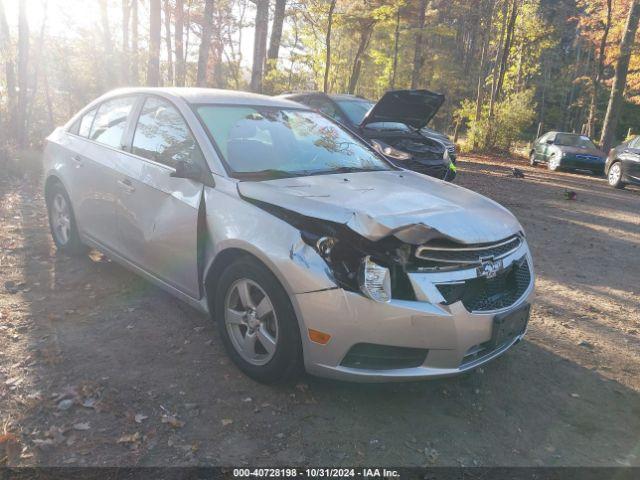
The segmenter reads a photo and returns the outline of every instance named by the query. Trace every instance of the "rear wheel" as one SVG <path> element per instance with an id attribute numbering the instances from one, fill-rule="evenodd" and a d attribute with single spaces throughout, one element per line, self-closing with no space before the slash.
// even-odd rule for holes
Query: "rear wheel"
<path id="1" fill-rule="evenodd" d="M 625 184 L 622 180 L 622 171 L 620 162 L 614 162 L 609 169 L 608 175 L 607 177 L 609 185 L 615 188 L 620 189 L 624 188 Z"/>
<path id="2" fill-rule="evenodd" d="M 65 189 L 59 182 L 50 187 L 46 198 L 51 234 L 57 249 L 65 253 L 73 255 L 81 255 L 86 253 L 87 247 L 81 242 L 70 199 Z"/>
<path id="3" fill-rule="evenodd" d="M 221 275 L 215 295 L 215 314 L 222 339 L 229 356 L 242 371 L 254 380 L 264 383 L 277 383 L 289 381 L 298 376 L 302 370 L 302 349 L 299 328 L 296 316 L 287 293 L 272 273 L 260 263 L 248 257 L 232 263 Z"/>

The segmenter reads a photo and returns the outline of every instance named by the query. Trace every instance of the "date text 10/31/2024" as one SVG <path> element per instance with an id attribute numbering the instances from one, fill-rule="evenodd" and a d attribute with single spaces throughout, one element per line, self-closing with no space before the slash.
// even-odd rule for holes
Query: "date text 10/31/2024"
<path id="1" fill-rule="evenodd" d="M 242 468 L 233 470 L 233 476 L 236 478 L 248 478 L 252 477 L 265 478 L 293 478 L 297 477 L 306 478 L 399 478 L 400 474 L 397 470 L 382 468 L 306 468 L 302 469 L 296 468 Z"/>

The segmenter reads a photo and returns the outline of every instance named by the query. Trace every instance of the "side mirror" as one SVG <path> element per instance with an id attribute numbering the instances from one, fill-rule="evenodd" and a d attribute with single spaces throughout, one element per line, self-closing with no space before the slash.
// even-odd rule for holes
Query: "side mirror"
<path id="1" fill-rule="evenodd" d="M 178 160 L 175 166 L 175 171 L 170 174 L 171 177 L 177 178 L 181 178 L 190 179 L 202 182 L 202 177 L 203 177 L 201 168 L 195 164 L 182 160 Z"/>
<path id="2" fill-rule="evenodd" d="M 554 144 L 554 140 L 550 139 L 549 138 L 546 142 L 546 144 L 551 145 L 553 145 Z"/>

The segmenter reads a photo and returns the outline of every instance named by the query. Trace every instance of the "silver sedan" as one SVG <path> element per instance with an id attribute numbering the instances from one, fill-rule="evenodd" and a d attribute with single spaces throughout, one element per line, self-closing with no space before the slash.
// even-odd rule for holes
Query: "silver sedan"
<path id="1" fill-rule="evenodd" d="M 89 247 L 99 250 L 215 319 L 228 354 L 243 372 L 261 382 L 285 381 L 304 371 L 323 376 L 364 381 L 408 380 L 454 375 L 490 361 L 521 340 L 526 331 L 534 284 L 533 264 L 523 229 L 511 213 L 493 201 L 460 187 L 392 166 L 367 144 L 326 117 L 291 101 L 238 92 L 203 89 L 133 89 L 113 91 L 94 101 L 48 137 L 44 153 L 45 191 L 52 235 L 59 251 L 80 255 Z"/>

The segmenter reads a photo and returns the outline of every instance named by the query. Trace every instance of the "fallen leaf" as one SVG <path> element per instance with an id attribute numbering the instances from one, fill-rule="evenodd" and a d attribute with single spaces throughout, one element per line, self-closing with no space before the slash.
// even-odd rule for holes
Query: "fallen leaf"
<path id="1" fill-rule="evenodd" d="M 176 428 L 180 428 L 184 426 L 185 422 L 181 421 L 174 416 L 175 415 L 170 415 L 164 414 L 166 415 L 163 415 L 161 420 L 163 424 L 164 423 L 169 424 L 171 427 Z"/>
<path id="2" fill-rule="evenodd" d="M 74 430 L 82 431 L 89 430 L 90 428 L 90 426 L 88 422 L 82 422 L 73 425 Z"/>
<path id="3" fill-rule="evenodd" d="M 137 443 L 140 439 L 141 437 L 139 432 L 135 432 L 134 434 L 124 435 L 120 437 L 117 441 L 117 443 Z"/>
<path id="4" fill-rule="evenodd" d="M 134 417 L 135 422 L 140 424 L 141 423 L 149 417 L 145 415 L 138 413 L 140 414 L 136 414 Z"/>
<path id="5" fill-rule="evenodd" d="M 221 422 L 223 427 L 225 427 L 232 424 L 233 422 L 233 420 L 231 419 L 222 419 L 222 421 Z"/>

